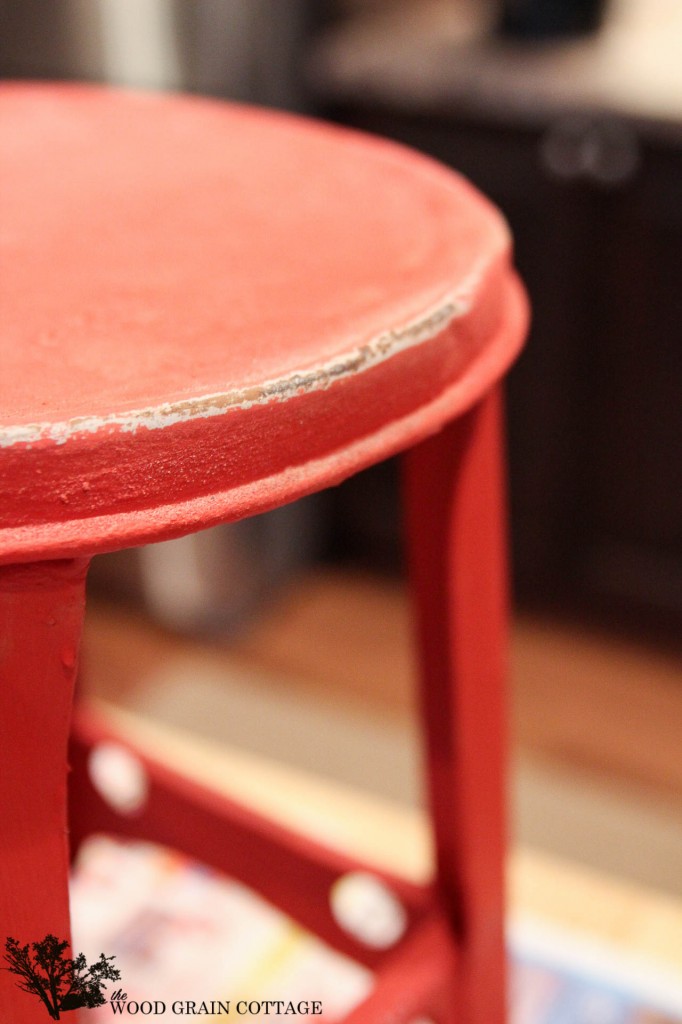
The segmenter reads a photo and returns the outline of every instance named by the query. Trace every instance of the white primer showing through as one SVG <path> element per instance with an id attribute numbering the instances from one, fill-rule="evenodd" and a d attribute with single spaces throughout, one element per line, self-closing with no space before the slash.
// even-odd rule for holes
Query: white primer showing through
<path id="1" fill-rule="evenodd" d="M 154 407 L 103 416 L 85 416 L 58 423 L 37 423 L 0 428 L 0 448 L 48 439 L 61 444 L 78 434 L 95 433 L 103 428 L 115 426 L 126 432 L 136 432 L 139 428 L 160 429 L 182 422 L 224 414 L 229 409 L 246 409 L 276 401 L 286 401 L 300 394 L 327 389 L 337 381 L 366 371 L 403 351 L 427 342 L 444 331 L 453 320 L 464 317 L 471 309 L 474 286 L 480 278 L 480 271 L 477 267 L 457 293 L 447 297 L 420 316 L 402 326 L 390 329 L 351 351 L 308 371 L 292 373 L 282 378 L 227 392 L 170 402 Z"/>

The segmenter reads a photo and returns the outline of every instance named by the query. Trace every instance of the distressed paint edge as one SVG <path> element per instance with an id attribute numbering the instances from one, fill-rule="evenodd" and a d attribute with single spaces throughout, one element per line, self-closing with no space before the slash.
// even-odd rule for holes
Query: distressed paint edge
<path id="1" fill-rule="evenodd" d="M 240 520 L 272 509 L 338 483 L 367 466 L 397 453 L 441 429 L 444 424 L 473 406 L 489 388 L 502 378 L 519 353 L 528 328 L 529 312 L 526 294 L 516 274 L 512 273 L 503 286 L 502 318 L 491 333 L 490 344 L 482 349 L 467 370 L 430 401 L 397 421 L 391 421 L 374 434 L 361 438 L 342 448 L 268 476 L 204 496 L 121 513 L 114 511 L 92 517 L 23 525 L 17 528 L 0 528 L 0 564 L 87 556 L 179 537 L 206 527 Z"/>
<path id="2" fill-rule="evenodd" d="M 327 389 L 337 381 L 360 374 L 408 349 L 424 344 L 439 335 L 455 320 L 465 317 L 472 309 L 475 287 L 482 275 L 480 266 L 469 274 L 466 284 L 419 316 L 398 327 L 390 328 L 354 349 L 308 371 L 297 371 L 280 378 L 243 388 L 121 413 L 112 413 L 102 417 L 84 416 L 57 423 L 37 423 L 15 426 L 0 427 L 0 448 L 22 445 L 48 440 L 63 444 L 76 435 L 87 433 L 93 434 L 105 428 L 118 427 L 121 431 L 134 433 L 141 428 L 152 430 L 165 428 L 181 422 L 220 415 L 232 409 L 246 410 L 255 405 L 265 405 L 273 401 L 284 402 L 301 394 Z"/>

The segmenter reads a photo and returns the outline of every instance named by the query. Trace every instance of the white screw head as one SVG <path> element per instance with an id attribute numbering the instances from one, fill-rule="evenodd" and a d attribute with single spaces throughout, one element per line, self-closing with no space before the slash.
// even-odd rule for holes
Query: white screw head
<path id="1" fill-rule="evenodd" d="M 407 913 L 398 898 L 384 882 L 368 872 L 350 872 L 337 880 L 330 891 L 330 904 L 335 921 L 345 931 L 366 946 L 376 949 L 388 949 L 403 937 L 408 923 Z"/>
<path id="2" fill-rule="evenodd" d="M 94 747 L 89 756 L 88 769 L 91 781 L 98 792 L 109 805 L 122 814 L 130 814 L 140 809 L 147 799 L 149 785 L 147 774 L 139 759 L 124 747 L 112 742 L 103 742 Z"/>

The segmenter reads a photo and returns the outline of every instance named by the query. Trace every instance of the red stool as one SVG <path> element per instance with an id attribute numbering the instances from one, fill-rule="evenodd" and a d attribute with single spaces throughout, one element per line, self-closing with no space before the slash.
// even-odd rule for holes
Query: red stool
<path id="1" fill-rule="evenodd" d="M 377 988 L 350 1021 L 407 1023 L 427 1016 L 440 1024 L 500 1024 L 505 1015 L 503 926 L 504 768 L 503 670 L 505 583 L 498 382 L 518 351 L 526 325 L 526 303 L 510 266 L 508 233 L 496 210 L 455 174 L 398 146 L 292 117 L 190 98 L 127 94 L 88 87 L 4 86 L 0 98 L 6 152 L 0 170 L 3 200 L 1 504 L 0 872 L 0 945 L 9 934 L 23 943 L 68 932 L 67 742 L 71 734 L 72 791 L 69 817 L 72 847 L 99 829 L 172 845 L 249 883 L 331 944 L 377 970 Z M 109 733 L 105 726 L 71 715 L 88 559 L 96 553 L 168 538 L 277 507 L 405 449 L 407 542 L 418 627 L 421 688 L 438 877 L 428 891 L 385 877 L 406 910 L 410 927 L 391 949 L 378 952 L 341 928 L 330 911 L 329 891 L 337 877 L 362 865 L 294 835 L 144 759 L 150 778 L 149 798 L 136 815 L 119 815 L 96 793 L 86 769 L 89 750 Z M 17 1024 L 43 1019 L 35 1001 L 3 970 L 0 974 L 0 1020 Z"/>

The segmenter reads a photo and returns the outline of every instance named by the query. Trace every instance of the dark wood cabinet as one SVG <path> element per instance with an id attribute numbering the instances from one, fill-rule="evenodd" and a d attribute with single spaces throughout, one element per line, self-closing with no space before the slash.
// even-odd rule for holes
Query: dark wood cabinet
<path id="1" fill-rule="evenodd" d="M 526 602 L 559 604 L 577 611 L 598 609 L 679 630 L 682 620 L 682 129 L 673 123 L 569 104 L 522 108 L 503 103 L 487 108 L 462 89 L 454 99 L 446 87 L 406 103 L 402 93 L 383 84 L 372 90 L 344 89 L 342 100 L 327 97 L 326 113 L 340 121 L 412 145 L 461 171 L 494 200 L 508 217 L 515 241 L 517 263 L 532 298 L 533 322 L 528 348 L 508 379 L 508 407 L 514 572 L 518 598 Z"/>

